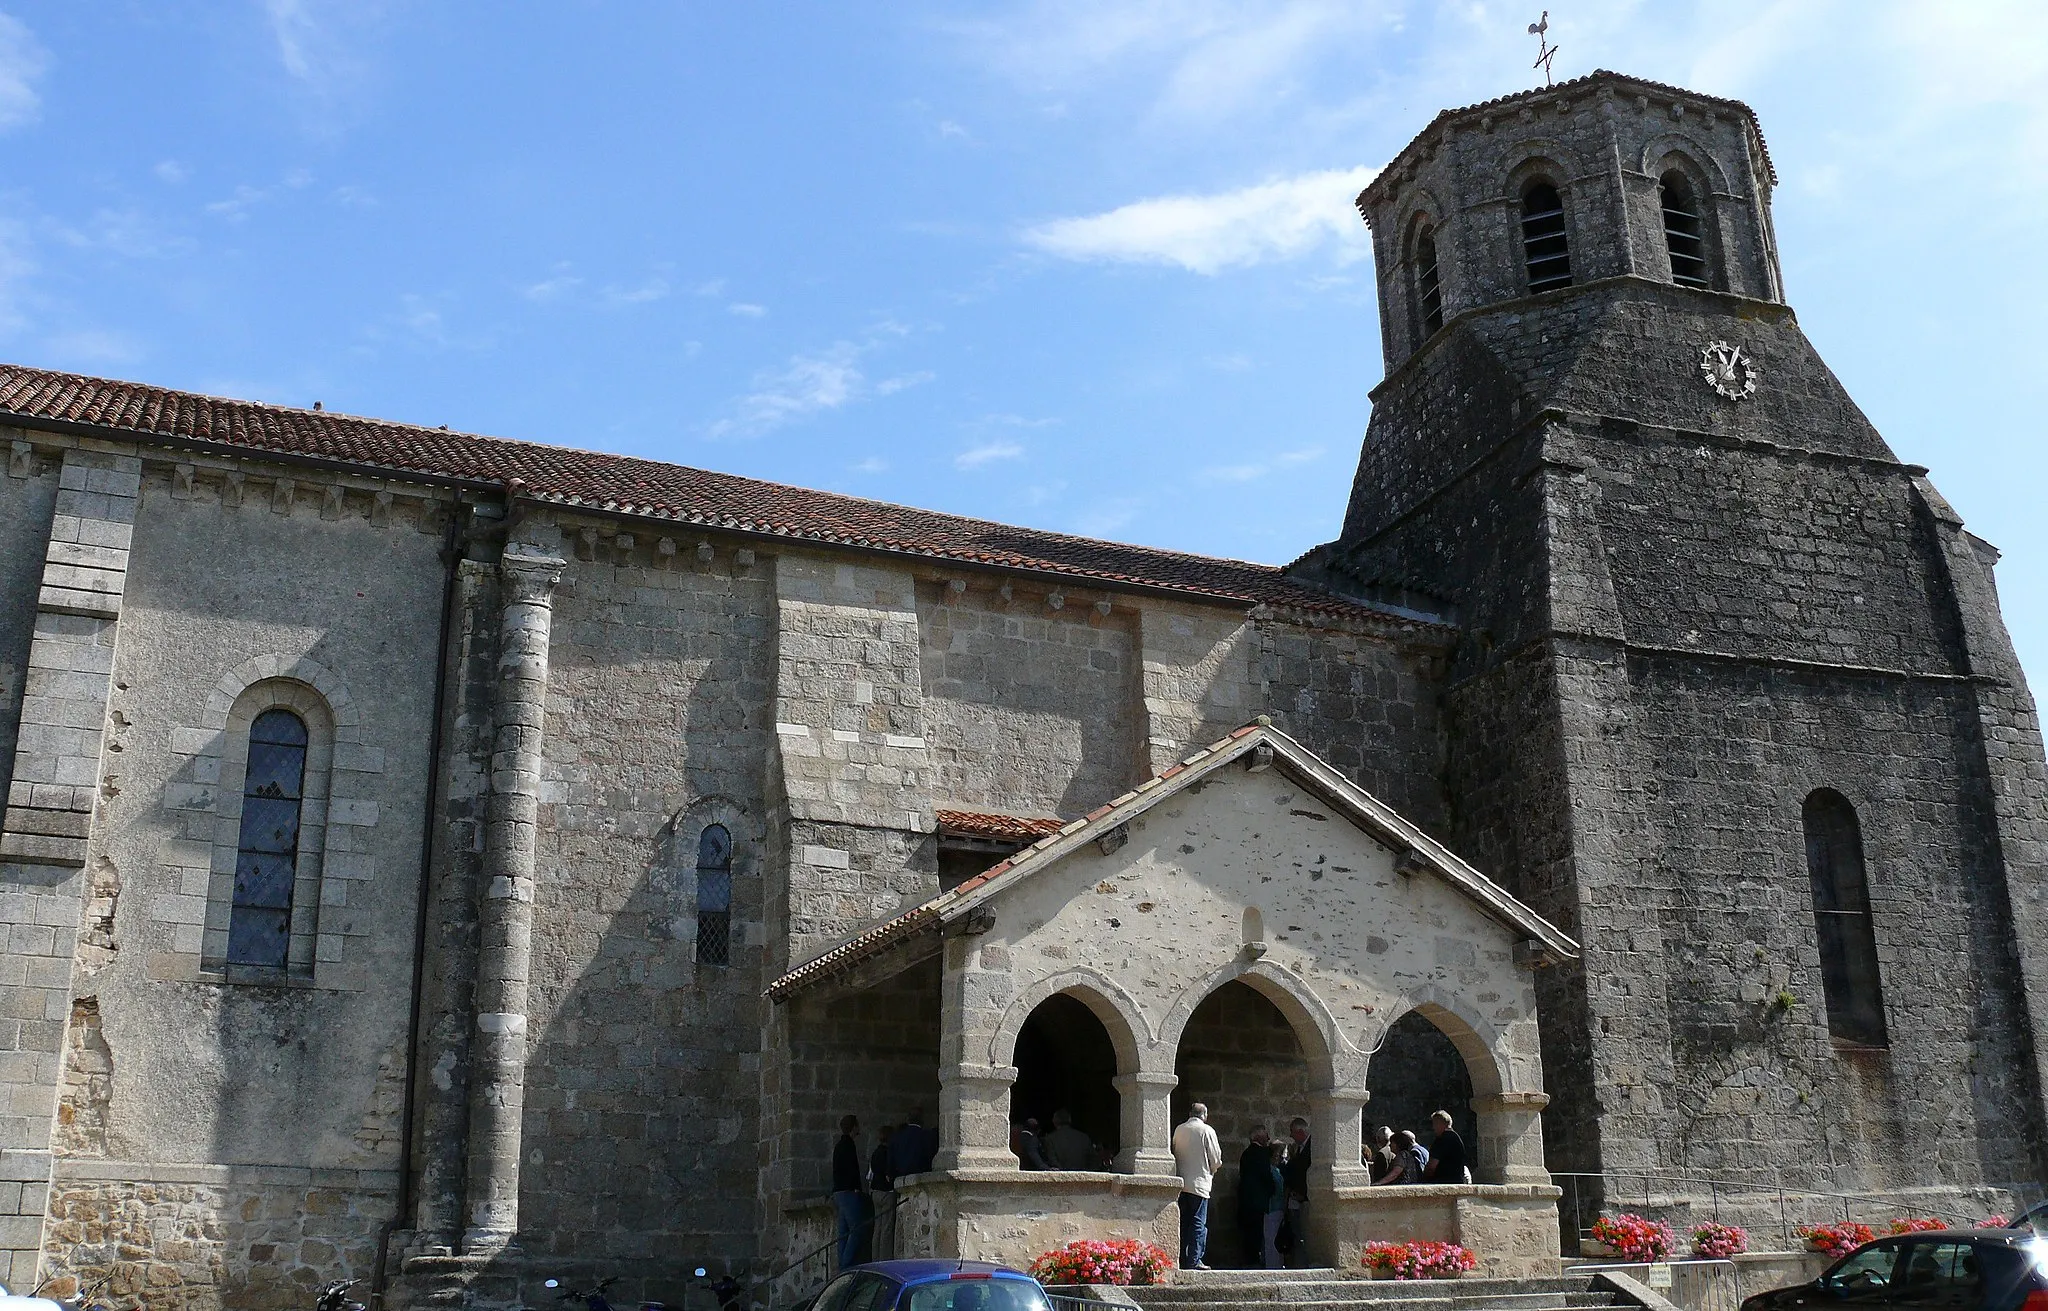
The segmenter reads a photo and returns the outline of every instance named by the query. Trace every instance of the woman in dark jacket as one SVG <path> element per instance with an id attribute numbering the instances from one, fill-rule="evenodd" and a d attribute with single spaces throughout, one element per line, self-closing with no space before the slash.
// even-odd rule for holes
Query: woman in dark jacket
<path id="1" fill-rule="evenodd" d="M 1245 1264 L 1251 1268 L 1278 1269 L 1282 1263 L 1274 1242 L 1284 1213 L 1285 1189 L 1279 1154 L 1283 1148 L 1269 1142 L 1266 1133 L 1258 1132 L 1241 1157 L 1238 1200 L 1239 1228 L 1243 1238 Z"/>

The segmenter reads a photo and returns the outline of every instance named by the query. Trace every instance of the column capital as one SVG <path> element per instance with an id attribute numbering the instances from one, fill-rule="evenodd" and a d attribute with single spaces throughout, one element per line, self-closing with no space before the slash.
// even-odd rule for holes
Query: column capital
<path id="1" fill-rule="evenodd" d="M 1179 1085 L 1179 1077 L 1175 1074 L 1143 1071 L 1113 1076 L 1112 1087 L 1121 1094 L 1130 1094 L 1150 1089 L 1162 1092 L 1170 1092 Z"/>
<path id="2" fill-rule="evenodd" d="M 562 558 L 508 550 L 499 561 L 500 578 L 507 589 L 505 604 L 550 605 L 552 590 L 559 582 L 567 562 Z"/>

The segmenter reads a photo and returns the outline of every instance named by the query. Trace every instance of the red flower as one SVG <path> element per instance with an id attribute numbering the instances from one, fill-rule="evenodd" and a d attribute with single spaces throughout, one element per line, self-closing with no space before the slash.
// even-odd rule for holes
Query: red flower
<path id="1" fill-rule="evenodd" d="M 1832 1225 L 1803 1227 L 1795 1231 L 1809 1248 L 1833 1256 L 1845 1255 L 1858 1247 L 1875 1239 L 1876 1234 L 1870 1226 L 1846 1221 Z"/>
<path id="2" fill-rule="evenodd" d="M 1745 1230 L 1739 1226 L 1708 1222 L 1695 1227 L 1693 1231 L 1693 1251 L 1696 1256 L 1713 1259 L 1725 1259 L 1748 1251 L 1749 1238 Z"/>
<path id="3" fill-rule="evenodd" d="M 1661 1261 L 1668 1257 L 1674 1245 L 1675 1236 L 1669 1224 L 1634 1214 L 1624 1214 L 1618 1217 L 1600 1216 L 1592 1227 L 1592 1236 L 1626 1261 Z"/>
<path id="4" fill-rule="evenodd" d="M 1362 1263 L 1368 1269 L 1386 1273 L 1396 1279 L 1409 1280 L 1452 1277 L 1477 1268 L 1477 1258 L 1468 1249 L 1453 1243 L 1420 1240 L 1406 1243 L 1371 1242 L 1363 1248 Z"/>
<path id="5" fill-rule="evenodd" d="M 1154 1284 L 1173 1263 L 1170 1254 L 1156 1245 L 1134 1239 L 1077 1240 L 1043 1254 L 1033 1262 L 1028 1272 L 1045 1285 L 1107 1284 L 1128 1286 Z"/>

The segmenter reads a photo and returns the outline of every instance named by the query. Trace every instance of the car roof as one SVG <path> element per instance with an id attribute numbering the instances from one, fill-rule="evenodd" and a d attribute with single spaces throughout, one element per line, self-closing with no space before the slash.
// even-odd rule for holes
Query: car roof
<path id="1" fill-rule="evenodd" d="M 901 1259 L 867 1263 L 857 1268 L 878 1273 L 906 1284 L 946 1278 L 962 1273 L 981 1274 L 1029 1279 L 1029 1275 L 1005 1266 L 988 1262 L 944 1259 Z"/>
<path id="2" fill-rule="evenodd" d="M 2032 1239 L 2032 1232 L 1999 1228 L 1980 1229 L 1976 1228 L 1964 1229 L 1951 1228 L 1940 1230 L 1924 1230 L 1901 1234 L 1881 1236 L 1873 1242 L 1910 1242 L 1934 1240 L 1951 1241 L 1958 1240 L 1993 1243 L 2010 1246 Z"/>

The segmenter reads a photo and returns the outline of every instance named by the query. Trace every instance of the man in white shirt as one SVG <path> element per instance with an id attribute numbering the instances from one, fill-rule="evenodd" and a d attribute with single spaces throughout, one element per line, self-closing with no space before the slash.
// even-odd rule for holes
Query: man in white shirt
<path id="1" fill-rule="evenodd" d="M 1208 1110 L 1204 1104 L 1196 1103 L 1190 1107 L 1190 1117 L 1176 1128 L 1172 1136 L 1171 1145 L 1182 1187 L 1178 1198 L 1181 1215 L 1181 1268 L 1185 1270 L 1206 1270 L 1207 1214 L 1214 1177 L 1223 1160 L 1219 1139 L 1207 1122 Z"/>

